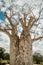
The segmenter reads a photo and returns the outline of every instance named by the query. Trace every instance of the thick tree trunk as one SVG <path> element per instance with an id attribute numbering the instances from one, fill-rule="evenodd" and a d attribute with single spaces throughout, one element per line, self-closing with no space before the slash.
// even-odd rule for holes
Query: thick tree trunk
<path id="1" fill-rule="evenodd" d="M 17 64 L 17 60 L 18 50 L 19 50 L 18 47 L 19 47 L 18 44 L 19 40 L 18 37 L 13 36 L 15 37 L 13 38 L 14 37 L 10 38 L 10 65 L 17 65 L 16 62 Z"/>
<path id="2" fill-rule="evenodd" d="M 21 35 L 20 43 L 18 37 L 15 39 L 15 37 L 13 38 L 11 38 L 10 49 L 10 65 L 33 65 L 33 61 L 32 50 L 32 44 L 31 37 L 30 36 L 24 37 L 25 36 L 22 37 Z"/>
<path id="3" fill-rule="evenodd" d="M 20 42 L 19 45 L 20 59 L 19 57 L 20 60 L 19 65 L 33 65 L 33 61 L 32 50 L 32 44 L 31 37 L 29 36 L 25 37 L 27 38 L 22 37 Z"/>

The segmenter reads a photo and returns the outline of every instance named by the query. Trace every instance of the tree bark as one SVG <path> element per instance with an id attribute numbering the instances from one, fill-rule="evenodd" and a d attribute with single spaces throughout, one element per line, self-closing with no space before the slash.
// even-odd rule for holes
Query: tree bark
<path id="1" fill-rule="evenodd" d="M 10 46 L 10 65 L 33 65 L 33 61 L 32 50 L 32 41 L 30 36 L 31 35 L 27 36 L 22 35 L 20 39 L 16 36 L 15 35 L 13 39 L 13 37 L 9 40 L 11 41 Z"/>
<path id="2" fill-rule="evenodd" d="M 18 47 L 19 43 L 18 45 L 19 39 L 17 36 L 13 36 L 15 37 L 13 38 L 14 37 L 10 38 L 10 65 L 17 65 L 17 58 L 19 47 L 18 49 L 19 45 Z"/>
<path id="3" fill-rule="evenodd" d="M 24 37 L 24 35 L 21 39 L 21 40 L 19 44 L 19 48 L 20 56 L 20 60 L 19 65 L 33 65 L 33 61 L 32 50 L 32 41 L 30 36 Z"/>

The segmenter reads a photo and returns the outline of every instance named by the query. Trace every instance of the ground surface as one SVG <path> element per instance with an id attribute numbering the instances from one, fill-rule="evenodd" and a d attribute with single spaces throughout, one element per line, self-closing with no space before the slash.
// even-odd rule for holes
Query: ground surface
<path id="1" fill-rule="evenodd" d="M 36 65 L 38 64 L 34 64 L 32 65 Z M 10 64 L 5 64 L 8 65 Z"/>

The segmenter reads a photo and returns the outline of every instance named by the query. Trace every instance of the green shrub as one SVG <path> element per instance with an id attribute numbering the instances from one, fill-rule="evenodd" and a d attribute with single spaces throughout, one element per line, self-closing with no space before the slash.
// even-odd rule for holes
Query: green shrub
<path id="1" fill-rule="evenodd" d="M 37 64 L 41 64 L 39 63 L 43 62 L 42 56 L 38 55 L 34 55 L 33 58 L 34 63 Z"/>

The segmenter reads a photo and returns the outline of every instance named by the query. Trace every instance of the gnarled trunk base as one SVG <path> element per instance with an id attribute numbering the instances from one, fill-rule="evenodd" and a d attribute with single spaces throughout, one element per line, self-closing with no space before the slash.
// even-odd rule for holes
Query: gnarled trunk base
<path id="1" fill-rule="evenodd" d="M 20 56 L 19 59 L 20 57 L 20 61 L 19 65 L 33 65 L 33 60 L 32 56 L 33 58 L 32 53 L 32 42 L 30 36 L 28 36 L 28 37 L 24 39 L 22 37 L 21 43 L 20 41 L 19 47 Z"/>
<path id="2" fill-rule="evenodd" d="M 10 65 L 17 65 L 17 61 L 18 49 L 18 44 L 19 40 L 17 36 L 15 40 L 15 38 L 11 38 L 10 41 L 11 42 L 10 45 Z"/>
<path id="3" fill-rule="evenodd" d="M 19 49 L 18 51 L 18 46 L 15 46 L 15 42 L 10 44 L 11 45 L 10 48 L 11 46 L 10 51 L 11 49 L 10 54 L 10 65 L 33 65 L 33 60 L 32 56 L 33 58 L 32 53 L 32 44 L 30 36 L 26 37 L 28 38 L 22 38 L 20 42 L 19 43 Z M 13 42 L 13 41 L 12 40 L 12 42 Z"/>

